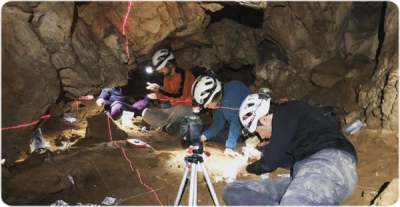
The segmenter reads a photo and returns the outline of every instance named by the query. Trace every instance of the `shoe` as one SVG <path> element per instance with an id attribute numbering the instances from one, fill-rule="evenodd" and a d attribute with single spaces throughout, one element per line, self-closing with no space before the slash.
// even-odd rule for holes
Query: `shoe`
<path id="1" fill-rule="evenodd" d="M 31 153 L 34 154 L 42 154 L 46 152 L 47 150 L 44 148 L 38 148 L 40 149 L 36 149 Z"/>
<path id="2" fill-rule="evenodd" d="M 176 123 L 171 123 L 166 125 L 166 126 L 163 127 L 163 131 L 168 133 L 171 134 L 178 134 L 180 128 L 181 122 L 174 122 Z"/>
<path id="3" fill-rule="evenodd" d="M 163 128 L 162 126 L 162 131 L 168 133 L 169 134 L 173 134 L 172 130 L 171 129 L 171 124 L 169 124 L 165 125 Z"/>

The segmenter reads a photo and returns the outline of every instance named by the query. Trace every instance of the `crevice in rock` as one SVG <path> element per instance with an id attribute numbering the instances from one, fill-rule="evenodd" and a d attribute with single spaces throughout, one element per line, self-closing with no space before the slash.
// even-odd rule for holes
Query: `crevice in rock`
<path id="1" fill-rule="evenodd" d="M 277 59 L 287 64 L 288 62 L 287 54 L 280 44 L 273 40 L 269 39 L 264 39 L 258 46 L 258 53 L 259 55 L 258 60 L 258 64 L 262 65 L 263 64 L 268 63 L 268 61 L 273 59 Z"/>
<path id="2" fill-rule="evenodd" d="M 206 11 L 206 14 L 210 16 L 211 18 L 209 25 L 213 23 L 221 21 L 224 18 L 232 20 L 240 24 L 253 28 L 262 28 L 263 18 L 264 15 L 262 10 L 250 8 L 248 7 L 242 6 L 238 4 L 239 5 L 224 5 L 224 8 L 218 11 L 214 12 Z"/>
<path id="3" fill-rule="evenodd" d="M 74 9 L 72 23 L 71 22 L 70 36 L 72 39 L 72 35 L 74 34 L 74 31 L 76 27 L 78 19 L 78 6 L 82 4 L 76 3 L 74 3 Z"/>
<path id="4" fill-rule="evenodd" d="M 382 192 L 387 188 L 390 183 L 391 182 L 385 182 L 380 188 L 375 197 L 371 200 L 370 205 L 373 205 L 376 199 L 378 199 Z"/>
<path id="5" fill-rule="evenodd" d="M 243 65 L 239 68 L 233 68 L 226 64 L 222 64 L 224 65 L 217 71 L 217 76 L 219 80 L 223 83 L 224 83 L 228 82 L 232 80 L 236 80 L 240 81 L 246 85 L 247 86 L 249 86 L 254 83 L 255 78 L 252 72 L 252 70 L 254 67 L 254 65 Z"/>
<path id="6" fill-rule="evenodd" d="M 378 38 L 379 42 L 377 51 L 376 52 L 375 61 L 376 59 L 376 64 L 375 69 L 377 69 L 377 66 L 379 62 L 379 57 L 381 53 L 381 52 L 385 37 L 385 17 L 387 6 L 387 2 L 383 2 L 382 5 L 380 21 L 378 29 Z"/>
<path id="7" fill-rule="evenodd" d="M 55 102 L 57 104 L 61 102 L 59 101 L 65 100 L 66 94 L 65 90 L 64 89 L 65 86 L 63 85 L 62 80 L 64 77 L 61 76 L 60 71 L 64 69 L 68 69 L 70 67 L 62 67 L 64 68 L 59 68 L 57 71 L 57 73 L 59 81 L 60 87 L 59 87 L 60 89 L 58 97 Z"/>

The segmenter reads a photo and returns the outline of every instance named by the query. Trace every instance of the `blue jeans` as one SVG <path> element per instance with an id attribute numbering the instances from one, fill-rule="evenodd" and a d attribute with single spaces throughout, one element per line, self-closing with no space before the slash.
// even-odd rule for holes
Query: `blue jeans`
<path id="1" fill-rule="evenodd" d="M 331 149 L 326 149 L 318 152 L 307 158 L 295 163 L 292 170 L 292 177 L 288 178 L 276 178 L 261 180 L 245 180 L 233 182 L 226 185 L 223 194 L 223 199 L 226 205 L 313 205 L 327 205 L 325 206 L 339 205 L 352 193 L 357 183 L 358 178 L 356 170 L 356 162 L 354 157 L 350 154 L 341 150 Z"/>
<path id="2" fill-rule="evenodd" d="M 220 143 L 225 143 L 227 141 L 229 133 L 230 127 L 228 124 L 225 124 L 222 130 L 214 136 L 208 139 L 208 141 Z M 202 133 L 208 129 L 211 125 L 212 124 L 206 124 L 202 125 Z M 237 143 L 244 143 L 245 140 L 239 134 L 239 137 L 237 139 Z"/>

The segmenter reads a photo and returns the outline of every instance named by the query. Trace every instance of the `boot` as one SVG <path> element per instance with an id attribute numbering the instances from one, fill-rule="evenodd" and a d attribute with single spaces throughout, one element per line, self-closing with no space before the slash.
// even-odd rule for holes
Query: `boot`
<path id="1" fill-rule="evenodd" d="M 177 134 L 179 130 L 181 123 L 179 122 L 174 122 L 176 123 L 172 123 L 165 125 L 162 129 L 162 131 L 170 134 Z"/>

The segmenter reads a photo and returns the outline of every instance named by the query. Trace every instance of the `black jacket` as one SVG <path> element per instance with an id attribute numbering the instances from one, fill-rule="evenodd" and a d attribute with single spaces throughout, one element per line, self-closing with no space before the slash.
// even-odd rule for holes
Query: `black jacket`
<path id="1" fill-rule="evenodd" d="M 293 164 L 310 156 L 323 149 L 339 149 L 350 153 L 357 159 L 355 148 L 337 128 L 335 124 L 318 109 L 304 102 L 295 100 L 283 103 L 276 108 L 273 114 L 272 125 L 272 133 L 269 143 L 265 148 L 265 154 L 257 161 L 251 164 L 247 168 L 247 172 L 255 174 L 260 174 L 273 171 L 287 161 L 288 155 L 293 158 Z"/>

